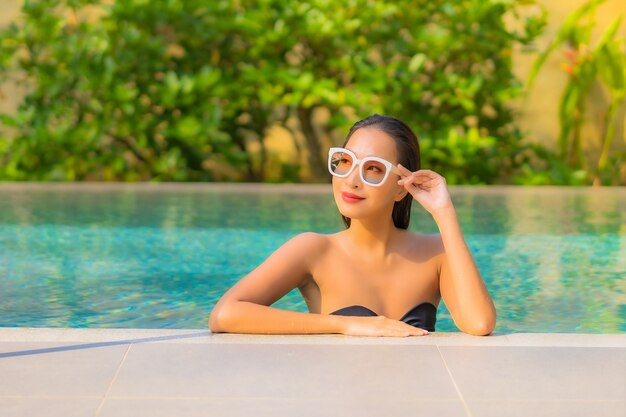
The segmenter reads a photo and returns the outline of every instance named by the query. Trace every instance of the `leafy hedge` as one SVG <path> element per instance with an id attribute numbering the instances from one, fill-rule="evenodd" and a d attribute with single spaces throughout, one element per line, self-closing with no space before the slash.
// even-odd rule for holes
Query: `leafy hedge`
<path id="1" fill-rule="evenodd" d="M 327 177 L 323 153 L 329 145 L 340 143 L 352 122 L 374 112 L 395 115 L 413 125 L 421 139 L 423 166 L 441 172 L 451 184 L 505 182 L 518 167 L 517 156 L 522 150 L 521 136 L 507 103 L 521 92 L 521 83 L 511 74 L 511 50 L 517 45 L 529 45 L 544 27 L 543 14 L 518 16 L 532 2 L 520 0 L 399 0 L 353 0 L 344 2 L 287 0 L 230 1 L 226 0 L 118 0 L 111 2 L 76 0 L 25 0 L 22 19 L 1 33 L 0 74 L 5 82 L 23 82 L 27 93 L 16 114 L 2 116 L 4 140 L 0 140 L 0 178 L 22 180 L 133 180 L 192 181 L 243 180 L 320 181 Z M 277 167 L 265 144 L 267 131 L 276 125 L 287 129 L 299 153 L 308 157 L 304 168 L 297 159 Z M 515 22 L 506 26 L 505 17 Z"/>

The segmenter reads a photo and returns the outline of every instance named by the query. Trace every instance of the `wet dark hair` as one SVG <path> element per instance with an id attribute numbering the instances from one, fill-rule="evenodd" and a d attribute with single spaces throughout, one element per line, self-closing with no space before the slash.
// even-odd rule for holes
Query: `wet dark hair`
<path id="1" fill-rule="evenodd" d="M 398 162 L 408 169 L 413 172 L 419 170 L 421 166 L 418 138 L 408 125 L 402 121 L 393 117 L 374 114 L 366 118 L 355 123 L 348 132 L 346 139 L 342 147 L 345 147 L 352 135 L 358 130 L 362 128 L 370 128 L 380 130 L 393 138 L 396 144 L 397 153 L 399 158 Z M 410 222 L 410 216 L 413 197 L 409 192 L 403 199 L 394 203 L 392 214 L 392 218 L 395 226 L 401 229 L 407 229 Z M 351 223 L 351 219 L 342 215 L 344 224 L 348 229 Z"/>

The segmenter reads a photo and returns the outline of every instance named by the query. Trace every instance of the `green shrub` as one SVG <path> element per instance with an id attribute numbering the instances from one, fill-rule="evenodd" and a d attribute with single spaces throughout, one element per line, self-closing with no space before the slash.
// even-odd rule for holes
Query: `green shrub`
<path id="1" fill-rule="evenodd" d="M 232 1 L 168 0 L 118 0 L 107 6 L 96 1 L 38 0 L 24 2 L 23 18 L 1 34 L 0 73 L 6 82 L 21 77 L 28 93 L 15 114 L 1 118 L 9 137 L 0 148 L 0 178 L 50 180 L 179 180 L 183 181 L 266 180 L 266 172 L 281 172 L 291 181 L 299 177 L 299 160 L 273 171 L 264 136 L 276 124 L 292 131 L 296 149 L 307 154 L 311 181 L 327 178 L 324 156 L 327 145 L 339 143 L 353 122 L 374 112 L 394 115 L 407 121 L 417 132 L 423 143 L 423 166 L 440 172 L 452 183 L 492 183 L 507 177 L 518 167 L 515 156 L 523 145 L 507 103 L 520 93 L 520 85 L 511 72 L 511 52 L 516 44 L 529 45 L 543 27 L 543 16 L 517 16 L 520 10 L 533 2 L 519 0 L 389 1 L 354 0 L 345 2 L 285 0 Z M 515 31 L 504 23 L 506 15 L 516 20 Z M 253 142 L 260 151 L 251 156 Z"/>

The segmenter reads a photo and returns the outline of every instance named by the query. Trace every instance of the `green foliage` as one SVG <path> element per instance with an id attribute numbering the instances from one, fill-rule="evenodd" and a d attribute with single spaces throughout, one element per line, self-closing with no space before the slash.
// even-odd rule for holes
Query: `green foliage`
<path id="1" fill-rule="evenodd" d="M 520 185 L 585 185 L 588 181 L 587 174 L 584 170 L 578 169 L 573 169 L 566 164 L 559 155 L 538 144 L 529 144 L 523 157 L 520 173 L 513 178 L 513 183 Z"/>
<path id="2" fill-rule="evenodd" d="M 48 180 L 111 179 L 132 180 L 211 180 L 215 176 L 202 165 L 213 155 L 228 159 L 233 164 L 243 158 L 231 143 L 228 134 L 221 130 L 221 101 L 226 93 L 220 68 L 206 60 L 206 51 L 199 47 L 212 29 L 210 24 L 188 25 L 191 17 L 181 1 L 156 2 L 152 4 L 128 1 L 117 1 L 103 8 L 104 14 L 96 19 L 80 16 L 90 2 L 65 2 L 42 0 L 24 2 L 23 21 L 3 33 L 2 64 L 6 72 L 19 68 L 28 92 L 16 116 L 4 116 L 3 122 L 18 131 L 8 148 L 8 159 L 0 174 L 4 178 Z"/>
<path id="3" fill-rule="evenodd" d="M 444 172 L 447 184 L 461 184 L 465 183 L 484 184 L 494 179 L 483 177 L 491 173 L 496 173 L 500 165 L 495 155 L 497 138 L 489 136 L 481 136 L 477 128 L 471 128 L 468 132 L 461 135 L 456 129 L 449 130 L 447 137 L 443 139 L 435 141 L 429 138 L 422 139 L 420 143 L 420 150 L 423 154 L 428 156 L 430 167 L 437 172 Z"/>
<path id="4" fill-rule="evenodd" d="M 574 184 L 615 185 L 619 184 L 621 174 L 620 169 L 624 160 L 624 155 L 611 154 L 611 147 L 619 120 L 618 109 L 626 100 L 626 40 L 616 35 L 623 16 L 616 17 L 603 33 L 595 46 L 591 46 L 591 33 L 595 25 L 594 18 L 596 10 L 606 0 L 592 0 L 584 4 L 568 16 L 547 48 L 536 60 L 529 77 L 529 87 L 549 56 L 561 45 L 565 48 L 568 61 L 562 67 L 568 79 L 561 98 L 559 110 L 560 134 L 557 143 L 558 152 L 556 155 L 544 149 L 536 152 L 558 166 L 558 171 L 568 175 L 558 175 L 551 177 L 553 182 L 559 184 Z M 597 161 L 588 160 L 582 148 L 582 129 L 585 119 L 589 117 L 586 102 L 593 87 L 600 83 L 609 94 L 608 106 L 603 112 L 601 147 L 600 155 Z M 535 176 L 527 170 L 528 175 L 519 177 L 520 182 L 529 177 L 533 183 Z"/>
<path id="5" fill-rule="evenodd" d="M 507 103 L 522 90 L 511 70 L 511 51 L 516 44 L 529 45 L 544 26 L 544 16 L 520 16 L 520 11 L 534 2 L 519 0 L 393 1 L 351 0 L 346 2 L 283 0 L 232 1 L 220 0 L 117 1 L 103 4 L 96 0 L 31 0 L 24 3 L 22 20 L 1 33 L 0 73 L 6 81 L 20 77 L 28 92 L 16 115 L 1 118 L 10 138 L 0 145 L 0 178 L 52 180 L 170 180 L 203 181 L 226 180 L 301 180 L 299 162 L 283 164 L 268 152 L 265 139 L 268 129 L 278 124 L 292 132 L 295 148 L 307 156 L 312 180 L 327 178 L 324 157 L 326 146 L 339 142 L 355 119 L 376 112 L 398 116 L 413 126 L 422 140 L 422 166 L 440 171 L 451 183 L 491 183 L 508 176 L 519 166 L 515 157 L 523 145 Z M 513 30 L 503 23 L 507 15 L 517 22 Z M 332 117 L 320 121 L 318 110 L 325 110 Z"/>

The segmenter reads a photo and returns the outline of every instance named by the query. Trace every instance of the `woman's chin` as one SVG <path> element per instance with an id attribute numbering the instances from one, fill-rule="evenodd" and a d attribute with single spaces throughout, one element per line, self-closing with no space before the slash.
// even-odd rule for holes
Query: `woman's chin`
<path id="1" fill-rule="evenodd" d="M 351 219 L 358 219 L 363 217 L 363 213 L 359 210 L 349 207 L 343 207 L 339 206 L 339 211 L 342 216 L 347 217 Z"/>

